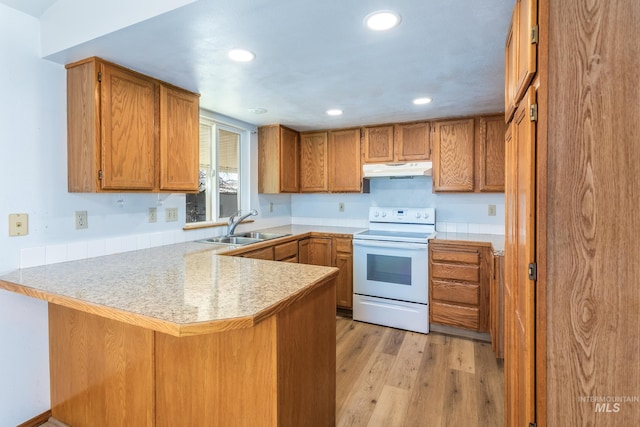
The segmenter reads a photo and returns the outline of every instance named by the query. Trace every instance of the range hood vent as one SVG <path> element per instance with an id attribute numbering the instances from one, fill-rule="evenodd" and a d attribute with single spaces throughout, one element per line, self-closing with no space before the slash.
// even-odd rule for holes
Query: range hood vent
<path id="1" fill-rule="evenodd" d="M 363 165 L 363 178 L 388 177 L 401 177 L 424 176 L 432 176 L 432 162 L 414 162 L 412 163 L 397 163 L 375 164 L 367 164 Z"/>

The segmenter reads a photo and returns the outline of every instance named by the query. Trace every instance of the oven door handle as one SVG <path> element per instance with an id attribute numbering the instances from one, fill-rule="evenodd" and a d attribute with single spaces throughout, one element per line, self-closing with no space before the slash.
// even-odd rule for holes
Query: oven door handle
<path id="1" fill-rule="evenodd" d="M 410 249 L 425 250 L 428 248 L 428 244 L 424 243 L 398 242 L 383 241 L 365 240 L 361 240 L 353 239 L 353 246 L 371 247 L 382 248 L 391 248 Z"/>

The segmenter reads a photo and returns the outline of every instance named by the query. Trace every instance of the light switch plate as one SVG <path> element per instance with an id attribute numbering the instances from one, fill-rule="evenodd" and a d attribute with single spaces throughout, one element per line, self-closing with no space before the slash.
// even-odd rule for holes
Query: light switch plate
<path id="1" fill-rule="evenodd" d="M 18 214 L 9 214 L 9 236 L 23 236 L 28 234 L 28 214 L 24 213 L 20 213 Z"/>
<path id="2" fill-rule="evenodd" d="M 148 209 L 148 221 L 149 223 L 153 223 L 157 222 L 157 208 L 153 207 L 152 207 Z"/>
<path id="3" fill-rule="evenodd" d="M 178 208 L 167 208 L 166 211 L 166 222 L 178 221 Z"/>
<path id="4" fill-rule="evenodd" d="M 496 205 L 488 205 L 488 216 L 496 216 Z"/>

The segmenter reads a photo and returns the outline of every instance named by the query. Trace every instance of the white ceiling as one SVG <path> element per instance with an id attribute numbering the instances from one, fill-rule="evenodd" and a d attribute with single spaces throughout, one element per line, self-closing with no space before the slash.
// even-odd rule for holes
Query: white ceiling
<path id="1" fill-rule="evenodd" d="M 89 56 L 99 56 L 201 94 L 201 107 L 257 125 L 281 123 L 299 130 L 346 127 L 367 124 L 458 116 L 504 111 L 504 44 L 514 0 L 200 0 L 191 4 L 52 55 L 49 59 L 63 64 Z M 371 11 L 392 8 L 403 17 L 400 26 L 387 32 L 372 32 L 364 27 L 363 18 Z M 0 0 L 7 5 L 38 17 L 56 0 Z M 254 51 L 257 59 L 250 63 L 233 63 L 226 58 L 227 50 L 236 46 Z M 423 95 L 433 98 L 431 105 L 415 106 L 410 101 Z M 331 117 L 324 113 L 329 108 L 344 109 L 343 116 Z M 264 108 L 269 112 L 259 115 L 249 112 L 249 108 Z"/>

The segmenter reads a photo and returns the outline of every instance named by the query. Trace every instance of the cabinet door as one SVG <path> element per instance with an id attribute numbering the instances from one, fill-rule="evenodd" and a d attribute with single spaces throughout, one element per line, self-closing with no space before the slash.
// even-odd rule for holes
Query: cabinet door
<path id="1" fill-rule="evenodd" d="M 536 125 L 529 117 L 529 107 L 536 102 L 535 88 L 531 87 L 518 107 L 509 130 L 506 135 L 507 145 L 507 174 L 505 194 L 506 233 L 505 238 L 505 285 L 504 290 L 505 310 L 504 314 L 505 390 L 505 425 L 525 425 L 535 418 L 535 283 L 528 277 L 528 265 L 535 261 L 535 244 L 536 150 Z"/>
<path id="2" fill-rule="evenodd" d="M 327 132 L 311 133 L 301 134 L 300 187 L 300 192 L 324 192 L 328 191 L 328 180 L 327 165 L 328 157 L 327 148 L 328 137 Z"/>
<path id="3" fill-rule="evenodd" d="M 338 192 L 360 192 L 362 179 L 360 139 L 360 129 L 350 129 L 329 132 L 329 191 Z"/>
<path id="4" fill-rule="evenodd" d="M 160 121 L 161 125 L 160 134 L 160 190 L 191 191 L 198 191 L 199 177 L 199 97 L 189 92 L 161 85 L 160 90 Z"/>
<path id="5" fill-rule="evenodd" d="M 434 148 L 433 165 L 433 185 L 434 191 L 449 191 L 474 192 L 474 167 L 475 159 L 474 136 L 474 119 L 439 121 L 434 124 L 435 134 L 433 144 Z"/>
<path id="6" fill-rule="evenodd" d="M 516 108 L 517 76 L 517 46 L 519 10 L 520 2 L 516 2 L 512 15 L 511 23 L 508 31 L 505 48 L 505 116 L 504 118 L 505 122 L 509 122 L 514 114 Z"/>
<path id="7" fill-rule="evenodd" d="M 518 0 L 515 10 L 517 11 L 518 15 L 516 58 L 516 76 L 515 93 L 516 105 L 522 100 L 537 69 L 537 0 Z"/>
<path id="8" fill-rule="evenodd" d="M 394 139 L 395 159 L 398 161 L 422 161 L 430 159 L 430 122 L 422 122 L 420 123 L 396 124 L 394 130 Z"/>
<path id="9" fill-rule="evenodd" d="M 156 168 L 155 170 L 157 132 L 154 124 L 156 113 L 155 107 L 156 85 L 154 81 L 102 62 L 100 66 L 102 75 L 101 88 L 101 156 L 102 177 L 101 188 L 107 190 L 153 190 L 155 186 Z"/>
<path id="10" fill-rule="evenodd" d="M 336 298 L 337 306 L 348 309 L 352 309 L 353 305 L 352 301 L 353 299 L 353 258 L 351 253 L 336 252 L 335 267 L 340 269 L 336 282 Z"/>
<path id="11" fill-rule="evenodd" d="M 393 137 L 393 125 L 385 125 L 387 126 L 366 127 L 363 129 L 364 135 L 363 147 L 365 164 L 366 163 L 394 162 Z"/>
<path id="12" fill-rule="evenodd" d="M 306 260 L 306 264 L 325 266 L 332 266 L 332 239 L 323 237 L 311 237 L 299 249 L 300 263 L 303 263 L 303 259 Z"/>
<path id="13" fill-rule="evenodd" d="M 280 143 L 280 157 L 279 166 L 280 188 L 280 192 L 286 192 L 297 193 L 299 190 L 299 174 L 300 170 L 299 163 L 299 134 L 294 130 L 281 126 L 279 131 Z"/>
<path id="14" fill-rule="evenodd" d="M 504 141 L 505 131 L 504 116 L 500 116 L 482 117 L 478 119 L 477 140 L 477 189 L 482 192 L 504 192 L 505 170 L 505 145 Z"/>

